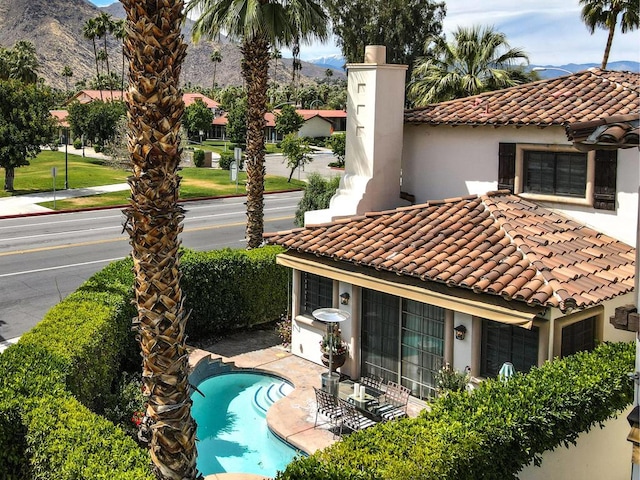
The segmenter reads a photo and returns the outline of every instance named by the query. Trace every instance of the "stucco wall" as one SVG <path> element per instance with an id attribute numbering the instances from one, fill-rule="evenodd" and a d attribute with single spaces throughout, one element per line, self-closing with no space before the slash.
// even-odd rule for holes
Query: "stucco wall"
<path id="1" fill-rule="evenodd" d="M 517 128 L 513 127 L 459 127 L 419 125 L 405 125 L 402 164 L 402 191 L 415 195 L 416 203 L 471 194 L 481 194 L 497 189 L 498 169 L 498 151 L 500 142 L 529 143 L 557 145 L 569 145 L 563 127 L 536 128 L 530 127 Z M 637 192 L 640 168 L 637 149 L 618 150 L 617 187 L 617 211 L 596 210 L 592 208 L 561 203 L 541 203 L 592 227 L 631 245 L 635 245 L 638 196 Z"/>
<path id="2" fill-rule="evenodd" d="M 312 117 L 304 123 L 298 132 L 298 137 L 327 137 L 331 135 L 331 123 L 319 117 Z"/>

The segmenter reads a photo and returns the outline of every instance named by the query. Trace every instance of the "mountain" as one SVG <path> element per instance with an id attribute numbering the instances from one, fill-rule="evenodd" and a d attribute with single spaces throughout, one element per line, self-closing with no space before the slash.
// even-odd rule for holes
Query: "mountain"
<path id="1" fill-rule="evenodd" d="M 539 70 L 538 75 L 543 79 L 553 78 L 567 74 L 566 70 L 573 73 L 586 70 L 593 67 L 600 68 L 601 63 L 591 63 L 577 64 L 572 63 L 558 66 L 546 65 L 529 65 L 527 70 L 531 70 L 535 68 L 546 68 L 549 70 Z M 607 63 L 607 70 L 622 71 L 626 71 L 640 73 L 640 62 L 630 61 L 615 61 Z"/>
<path id="2" fill-rule="evenodd" d="M 50 85 L 61 89 L 66 85 L 61 73 L 64 67 L 69 65 L 73 72 L 70 84 L 94 78 L 96 70 L 92 42 L 82 37 L 83 23 L 105 11 L 116 19 L 125 18 L 125 13 L 121 3 L 116 2 L 106 7 L 98 8 L 86 0 L 0 0 L 0 45 L 11 48 L 17 40 L 27 40 L 34 44 L 40 64 L 39 75 Z M 211 87 L 213 79 L 213 65 L 209 58 L 214 48 L 220 48 L 223 60 L 216 68 L 216 83 L 222 86 L 243 84 L 240 72 L 241 55 L 239 46 L 222 37 L 219 42 L 202 41 L 197 44 L 192 44 L 190 33 L 194 22 L 187 21 L 183 29 L 184 38 L 188 45 L 187 54 L 182 68 L 181 82 L 195 86 Z M 110 68 L 120 74 L 122 62 L 122 51 L 120 43 L 109 37 L 108 47 Z M 305 83 L 325 78 L 325 68 L 302 61 L 301 82 Z M 278 60 L 277 79 L 280 84 L 291 82 L 292 58 Z M 275 65 L 274 61 L 269 71 L 272 76 Z M 97 47 L 101 48 L 102 40 L 97 40 Z"/>
<path id="3" fill-rule="evenodd" d="M 330 68 L 341 72 L 344 72 L 344 67 L 346 63 L 345 59 L 342 55 L 336 54 L 337 55 L 332 55 L 315 58 L 307 61 L 309 62 L 326 69 L 326 68 Z"/>

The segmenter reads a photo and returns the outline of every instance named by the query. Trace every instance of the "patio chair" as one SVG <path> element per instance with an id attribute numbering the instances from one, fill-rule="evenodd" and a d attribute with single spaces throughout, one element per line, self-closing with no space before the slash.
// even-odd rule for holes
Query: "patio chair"
<path id="1" fill-rule="evenodd" d="M 342 410 L 342 421 L 340 431 L 340 436 L 342 436 L 343 428 L 346 427 L 352 431 L 359 431 L 374 426 L 376 422 L 359 412 L 356 407 L 343 399 L 339 399 L 339 403 Z"/>
<path id="2" fill-rule="evenodd" d="M 388 382 L 384 398 L 384 403 L 379 406 L 376 412 L 382 419 L 386 421 L 400 418 L 407 417 L 406 409 L 411 391 L 410 389 L 394 382 Z"/>
<path id="3" fill-rule="evenodd" d="M 376 396 L 380 396 L 383 392 L 382 385 L 382 378 L 374 375 L 367 375 L 369 376 L 360 377 L 360 384 L 365 386 L 367 390 L 370 390 L 372 395 Z"/>
<path id="4" fill-rule="evenodd" d="M 343 413 L 341 408 L 337 401 L 336 397 L 321 389 L 314 387 L 317 405 L 314 425 L 314 429 L 317 426 L 318 414 L 321 414 L 327 418 L 328 418 L 330 424 L 337 429 L 339 426 L 341 430 L 341 418 Z"/>

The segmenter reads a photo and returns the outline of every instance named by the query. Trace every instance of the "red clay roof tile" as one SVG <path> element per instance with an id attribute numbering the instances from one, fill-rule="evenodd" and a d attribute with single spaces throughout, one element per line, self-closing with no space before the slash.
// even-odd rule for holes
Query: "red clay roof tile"
<path id="1" fill-rule="evenodd" d="M 428 203 L 386 212 L 375 212 L 330 223 L 264 235 L 267 243 L 280 245 L 294 251 L 391 272 L 400 275 L 472 290 L 477 293 L 501 296 L 508 300 L 561 308 L 586 307 L 632 290 L 634 285 L 634 267 L 635 251 L 632 247 L 514 195 L 501 191 L 488 194 Z"/>

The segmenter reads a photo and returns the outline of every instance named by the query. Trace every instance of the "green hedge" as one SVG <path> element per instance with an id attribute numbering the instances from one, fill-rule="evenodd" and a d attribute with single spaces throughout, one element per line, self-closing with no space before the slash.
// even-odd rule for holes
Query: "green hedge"
<path id="1" fill-rule="evenodd" d="M 187 327 L 187 333 L 192 340 L 276 320 L 286 311 L 288 272 L 286 268 L 276 264 L 275 256 L 283 250 L 279 247 L 268 246 L 248 251 L 233 249 L 205 252 L 185 251 L 180 263 L 183 274 L 181 284 L 186 299 L 185 306 L 191 313 Z"/>
<path id="2" fill-rule="evenodd" d="M 497 480 L 516 479 L 519 472 L 529 463 L 540 464 L 542 452 L 573 443 L 579 434 L 613 417 L 631 403 L 633 396 L 632 385 L 627 375 L 634 367 L 634 345 L 617 343 L 600 345 L 593 353 L 582 353 L 535 368 L 527 375 L 518 374 L 505 384 L 497 380 L 485 381 L 474 393 L 452 393 L 435 401 L 430 412 L 426 412 L 419 418 L 381 424 L 364 432 L 354 433 L 331 447 L 310 457 L 296 460 L 276 478 L 280 480 L 326 480 L 342 478 L 370 480 L 493 479 Z"/>
<path id="3" fill-rule="evenodd" d="M 33 478 L 58 480 L 131 479 L 152 479 L 148 453 L 118 427 L 94 412 L 102 411 L 105 401 L 121 377 L 121 370 L 139 370 L 141 361 L 130 323 L 136 312 L 132 303 L 134 278 L 131 258 L 111 264 L 90 278 L 77 290 L 49 311 L 41 322 L 0 356 L 0 478 L 8 480 Z M 287 269 L 275 264 L 275 255 L 281 251 L 277 246 L 250 251 L 234 250 L 205 253 L 183 251 L 182 264 L 183 276 L 182 285 L 187 298 L 185 308 L 194 310 L 187 326 L 193 340 L 205 335 L 276 319 L 287 309 Z"/>

